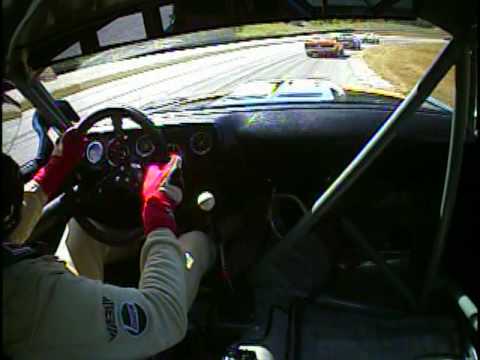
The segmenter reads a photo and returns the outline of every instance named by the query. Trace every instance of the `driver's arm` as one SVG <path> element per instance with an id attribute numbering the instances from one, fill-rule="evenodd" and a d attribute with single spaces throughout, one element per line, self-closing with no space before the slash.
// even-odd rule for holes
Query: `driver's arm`
<path id="1" fill-rule="evenodd" d="M 18 244 L 24 243 L 30 236 L 41 215 L 44 205 L 56 195 L 57 195 L 66 177 L 68 176 L 83 157 L 86 140 L 75 127 L 68 129 L 55 147 L 47 164 L 36 173 L 33 179 L 24 185 L 24 197 L 20 221 L 16 228 L 9 237 L 9 241 Z"/>
<path id="2" fill-rule="evenodd" d="M 41 216 L 43 207 L 47 202 L 47 195 L 42 190 L 36 181 L 33 180 L 24 185 L 24 193 L 21 213 L 20 222 L 9 236 L 9 241 L 18 244 L 23 244 L 30 236 L 34 228 Z"/>
<path id="3" fill-rule="evenodd" d="M 5 290 L 7 303 L 13 304 L 9 313 L 19 314 L 7 326 L 10 337 L 5 343 L 8 353 L 20 358 L 53 358 L 64 356 L 74 359 L 96 358 L 101 359 L 131 359 L 144 358 L 162 351 L 182 340 L 187 328 L 187 312 L 196 292 L 201 277 L 212 263 L 214 258 L 212 242 L 200 233 L 190 239 L 184 237 L 179 241 L 175 235 L 176 227 L 173 211 L 182 198 L 181 188 L 173 184 L 180 159 L 174 156 L 168 164 L 148 166 L 142 192 L 143 206 L 142 216 L 147 237 L 142 249 L 140 258 L 141 276 L 138 289 L 118 287 L 82 277 L 73 276 L 62 264 L 46 257 L 23 261 L 10 269 L 3 277 L 16 278 L 16 282 L 9 282 Z M 194 260 L 193 266 L 186 269 L 185 250 L 190 252 Z"/>
<path id="4" fill-rule="evenodd" d="M 148 239 L 156 237 L 157 229 L 168 228 L 172 233 L 177 234 L 175 219 L 173 215 L 176 206 L 181 202 L 183 182 L 182 171 L 182 158 L 176 154 L 170 154 L 170 161 L 165 164 L 152 164 L 147 166 L 142 191 L 142 215 L 145 233 Z M 181 235 L 177 241 L 183 251 L 182 263 L 187 270 L 185 274 L 186 288 L 186 300 L 187 310 L 192 304 L 197 292 L 201 278 L 206 270 L 211 266 L 215 258 L 215 247 L 212 240 L 201 232 L 197 231 Z M 150 267 L 147 263 L 141 276 L 140 287 L 144 286 L 142 282 L 150 276 Z M 141 256 L 141 267 L 149 259 L 147 251 L 148 247 L 144 246 Z"/>
<path id="5" fill-rule="evenodd" d="M 158 228 L 149 233 L 142 250 L 141 259 L 142 275 L 138 289 L 119 287 L 71 274 L 62 264 L 46 257 L 23 261 L 5 271 L 4 278 L 15 279 L 4 284 L 5 303 L 10 305 L 7 313 L 12 315 L 6 319 L 7 337 L 3 344 L 8 354 L 20 359 L 26 358 L 47 359 L 59 358 L 80 359 L 142 359 L 160 352 L 181 341 L 187 329 L 188 293 L 188 283 L 183 250 L 173 232 L 167 228 Z M 196 261 L 194 265 L 198 274 L 203 274 L 207 268 L 208 262 Z"/>

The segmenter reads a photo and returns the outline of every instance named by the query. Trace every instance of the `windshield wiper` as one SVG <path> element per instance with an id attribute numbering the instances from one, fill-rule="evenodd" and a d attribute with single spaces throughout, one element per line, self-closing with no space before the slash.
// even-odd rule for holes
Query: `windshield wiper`
<path id="1" fill-rule="evenodd" d="M 173 106 L 178 105 L 182 103 L 182 98 L 174 98 L 172 99 L 166 100 L 165 102 L 161 103 L 157 103 L 154 105 L 149 105 L 142 107 L 142 111 L 150 113 L 151 112 L 155 112 L 153 111 L 164 109 L 170 106 Z"/>
<path id="2" fill-rule="evenodd" d="M 198 102 L 211 101 L 224 97 L 227 93 L 213 93 L 215 94 L 210 94 L 198 96 L 186 97 L 181 97 L 169 99 L 164 102 L 164 103 L 143 107 L 142 110 L 149 113 L 154 113 L 159 110 L 165 110 L 169 107 L 182 106 L 193 104 Z"/>

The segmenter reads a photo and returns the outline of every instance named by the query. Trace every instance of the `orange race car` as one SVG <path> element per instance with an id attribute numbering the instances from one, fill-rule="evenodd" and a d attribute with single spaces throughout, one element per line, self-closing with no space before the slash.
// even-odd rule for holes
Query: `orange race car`
<path id="1" fill-rule="evenodd" d="M 305 41 L 305 49 L 307 56 L 312 57 L 330 58 L 335 57 L 340 57 L 344 55 L 344 48 L 342 44 L 334 39 L 320 38 L 313 38 Z"/>

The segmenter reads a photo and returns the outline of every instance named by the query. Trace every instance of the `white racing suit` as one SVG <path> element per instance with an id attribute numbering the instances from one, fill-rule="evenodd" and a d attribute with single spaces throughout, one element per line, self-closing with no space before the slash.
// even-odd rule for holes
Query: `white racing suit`
<path id="1" fill-rule="evenodd" d="M 69 224 L 56 254 L 60 259 L 54 256 L 44 256 L 21 261 L 5 269 L 3 273 L 3 352 L 15 359 L 143 359 L 167 349 L 182 340 L 187 330 L 187 312 L 195 297 L 202 276 L 213 263 L 215 254 L 213 242 L 200 232 L 193 232 L 182 235 L 179 239 L 168 229 L 162 228 L 151 231 L 141 249 L 140 258 L 141 275 L 138 288 L 124 288 L 103 283 L 103 266 L 105 262 L 116 260 L 123 255 L 89 237 L 73 219 Z M 46 197 L 38 186 L 32 182 L 26 185 L 21 222 L 9 240 L 13 242 L 22 242 L 27 239 L 40 216 Z M 186 251 L 193 257 L 193 266 L 186 267 Z"/>

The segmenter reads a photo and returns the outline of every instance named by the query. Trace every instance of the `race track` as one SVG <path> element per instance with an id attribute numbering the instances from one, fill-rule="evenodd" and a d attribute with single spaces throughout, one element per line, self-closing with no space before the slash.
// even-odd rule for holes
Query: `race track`
<path id="1" fill-rule="evenodd" d="M 244 82 L 255 80 L 263 80 L 289 78 L 324 77 L 341 84 L 372 86 L 388 88 L 389 84 L 380 79 L 369 69 L 355 52 L 347 52 L 347 57 L 339 59 L 327 59 L 309 58 L 305 55 L 303 38 L 296 41 L 289 41 L 232 51 L 205 57 L 190 61 L 182 62 L 105 84 L 77 93 L 66 98 L 82 117 L 98 109 L 114 105 L 131 105 L 139 108 L 155 100 L 172 97 L 204 95 L 213 92 L 228 90 Z M 22 163 L 32 158 L 35 153 L 37 145 L 36 135 L 31 128 L 31 118 L 33 110 L 23 112 L 22 120 L 13 120 L 3 124 L 3 137 L 2 146 L 4 151 L 11 154 L 18 162 Z"/>

